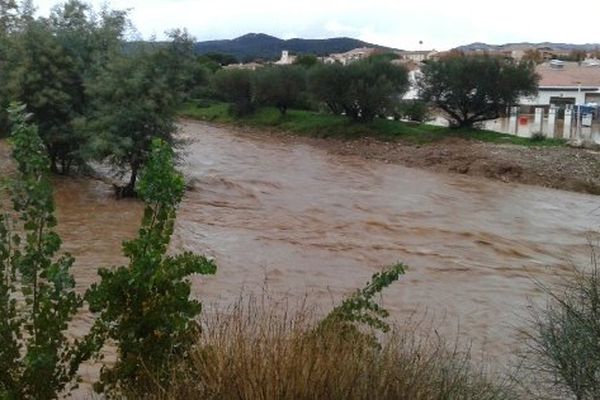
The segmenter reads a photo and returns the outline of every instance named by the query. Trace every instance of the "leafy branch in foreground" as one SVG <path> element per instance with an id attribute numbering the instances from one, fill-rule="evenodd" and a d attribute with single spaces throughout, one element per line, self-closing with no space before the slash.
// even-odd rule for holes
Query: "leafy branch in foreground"
<path id="1" fill-rule="evenodd" d="M 28 123 L 24 105 L 12 105 L 9 111 L 12 127 L 13 156 L 17 167 L 17 177 L 11 182 L 10 189 L 14 210 L 18 216 L 18 221 L 8 214 L 0 218 L 0 366 L 0 398 L 43 399 L 54 399 L 65 390 L 69 390 L 76 383 L 78 367 L 89 353 L 78 341 L 70 342 L 65 335 L 69 323 L 82 305 L 82 298 L 74 292 L 75 282 L 69 271 L 75 260 L 68 254 L 56 257 L 61 245 L 61 239 L 53 230 L 56 224 L 51 186 L 47 176 L 50 169 L 50 162 L 36 126 Z"/>
<path id="2" fill-rule="evenodd" d="M 406 270 L 406 266 L 402 263 L 398 263 L 379 273 L 373 275 L 372 279 L 363 289 L 359 289 L 331 311 L 321 323 L 319 327 L 325 327 L 337 324 L 362 324 L 371 328 L 385 332 L 389 331 L 390 326 L 383 320 L 389 316 L 389 312 L 375 301 L 374 297 L 391 284 L 399 279 L 400 275 L 404 274 Z"/>
<path id="3" fill-rule="evenodd" d="M 155 138 L 149 159 L 141 175 L 138 192 L 146 205 L 138 237 L 123 244 L 124 253 L 129 259 L 129 265 L 116 268 L 100 270 L 101 282 L 92 286 L 86 295 L 91 311 L 99 314 L 94 330 L 95 335 L 114 340 L 117 344 L 118 361 L 113 367 L 104 366 L 101 373 L 101 382 L 95 389 L 112 394 L 123 388 L 142 394 L 149 389 L 148 378 L 166 387 L 169 376 L 168 364 L 185 358 L 193 342 L 198 327 L 195 318 L 201 311 L 201 303 L 190 298 L 191 284 L 186 278 L 192 274 L 213 274 L 217 271 L 214 262 L 205 257 L 188 252 L 175 256 L 166 255 L 174 227 L 177 207 L 184 195 L 184 181 L 182 175 L 174 169 L 173 151 L 169 145 L 161 140 Z"/>

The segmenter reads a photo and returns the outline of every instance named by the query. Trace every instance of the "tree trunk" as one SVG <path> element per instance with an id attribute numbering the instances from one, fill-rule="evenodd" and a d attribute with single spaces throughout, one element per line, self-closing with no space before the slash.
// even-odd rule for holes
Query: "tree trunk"
<path id="1" fill-rule="evenodd" d="M 136 185 L 139 163 L 135 162 L 131 164 L 131 174 L 129 182 L 126 186 L 122 187 L 115 186 L 115 190 L 116 192 L 117 198 L 131 198 L 136 197 L 135 185 Z"/>
<path id="2" fill-rule="evenodd" d="M 55 153 L 54 152 L 50 152 L 50 171 L 54 174 L 58 173 L 57 162 L 57 158 Z"/>

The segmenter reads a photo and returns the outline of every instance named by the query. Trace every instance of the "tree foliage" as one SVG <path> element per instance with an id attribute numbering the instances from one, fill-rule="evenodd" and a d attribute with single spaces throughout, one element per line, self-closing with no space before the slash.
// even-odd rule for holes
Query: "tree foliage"
<path id="1" fill-rule="evenodd" d="M 92 153 L 99 159 L 108 160 L 121 174 L 130 173 L 129 183 L 121 191 L 121 196 L 130 197 L 135 195 L 135 186 L 139 172 L 149 158 L 153 139 L 158 138 L 172 145 L 175 141 L 173 135 L 176 131 L 175 118 L 179 99 L 178 94 L 170 84 L 173 78 L 169 75 L 162 74 L 163 69 L 155 60 L 161 55 L 151 49 L 140 49 L 133 54 L 114 57 L 101 74 L 88 86 L 89 94 L 94 100 L 94 111 L 88 122 L 89 129 L 96 133 Z"/>
<path id="2" fill-rule="evenodd" d="M 148 389 L 147 380 L 150 375 L 159 380 L 161 385 L 167 385 L 169 376 L 166 366 L 186 356 L 197 328 L 194 318 L 201 312 L 201 303 L 190 299 L 190 283 L 187 277 L 192 274 L 215 274 L 216 265 L 206 257 L 187 252 L 173 256 L 166 254 L 173 231 L 177 207 L 184 193 L 184 178 L 174 169 L 172 149 L 164 141 L 154 139 L 151 155 L 142 173 L 138 191 L 146 206 L 138 237 L 123 245 L 124 254 L 129 258 L 129 265 L 116 268 L 100 270 L 101 282 L 92 286 L 86 295 L 91 311 L 99 314 L 96 324 L 95 335 L 117 341 L 118 362 L 112 367 L 103 366 L 99 390 L 115 390 L 120 384 L 141 393 Z"/>
<path id="3" fill-rule="evenodd" d="M 367 59 L 344 66 L 339 64 L 320 65 L 314 68 L 309 75 L 309 87 L 312 94 L 319 100 L 324 102 L 332 112 L 337 114 L 344 113 L 351 118 L 357 121 L 370 121 L 380 114 L 384 114 L 386 110 L 390 109 L 397 103 L 408 88 L 408 73 L 404 67 L 394 65 L 386 61 L 375 59 Z"/>
<path id="4" fill-rule="evenodd" d="M 422 68 L 422 76 L 418 83 L 421 98 L 445 113 L 451 125 L 455 127 L 469 127 L 476 123 L 500 117 L 507 107 L 516 104 L 520 96 L 534 95 L 537 91 L 538 77 L 532 64 L 528 62 L 518 63 L 511 59 L 488 56 L 471 56 L 455 55 L 430 62 Z"/>
<path id="5" fill-rule="evenodd" d="M 216 63 L 218 67 L 225 66 L 238 63 L 237 58 L 231 55 L 227 54 L 211 52 L 198 56 L 198 62 L 202 64 Z"/>
<path id="6" fill-rule="evenodd" d="M 32 114 L 49 153 L 52 170 L 68 173 L 74 164 L 82 164 L 86 157 L 85 153 L 89 138 L 85 130 L 79 129 L 77 121 L 86 115 L 90 102 L 85 90 L 86 83 L 99 72 L 104 62 L 120 47 L 120 40 L 126 25 L 126 13 L 119 11 L 103 10 L 99 18 L 87 4 L 77 0 L 71 0 L 54 8 L 49 18 L 27 19 L 20 30 L 13 36 L 9 48 L 6 67 L 8 97 L 25 103 Z"/>
<path id="7" fill-rule="evenodd" d="M 58 255 L 62 241 L 54 230 L 56 223 L 51 187 L 48 177 L 50 163 L 43 143 L 35 126 L 27 122 L 24 105 L 11 108 L 13 157 L 17 166 L 17 176 L 11 186 L 13 206 L 20 220 L 14 222 L 8 214 L 0 218 L 0 366 L 0 398 L 39 399 L 53 399 L 76 383 L 78 366 L 91 354 L 82 343 L 69 341 L 65 334 L 69 323 L 82 305 L 82 299 L 74 290 L 75 282 L 70 272 L 74 259 L 69 255 Z"/>
<path id="8" fill-rule="evenodd" d="M 333 309 L 321 323 L 323 325 L 342 323 L 355 324 L 362 325 L 385 332 L 389 331 L 390 327 L 385 320 L 389 315 L 389 312 L 378 304 L 373 298 L 384 289 L 400 278 L 406 272 L 406 265 L 399 263 L 379 273 L 374 274 L 370 282 L 362 289 L 358 290 Z"/>
<path id="9" fill-rule="evenodd" d="M 166 77 L 167 83 L 172 91 L 183 98 L 188 97 L 195 87 L 207 83 L 206 73 L 206 69 L 198 60 L 196 56 L 194 47 L 195 43 L 195 38 L 186 30 L 175 29 L 167 33 L 171 41 L 166 46 L 160 47 L 156 50 L 158 54 L 153 58 L 162 75 Z"/>
<path id="10" fill-rule="evenodd" d="M 296 57 L 296 58 L 293 63 L 295 65 L 301 66 L 305 68 L 310 68 L 317 65 L 319 62 L 319 60 L 315 55 L 311 54 L 301 54 Z"/>
<path id="11" fill-rule="evenodd" d="M 265 105 L 274 106 L 278 108 L 282 115 L 286 114 L 287 110 L 297 102 L 302 92 L 306 86 L 306 77 L 304 69 L 296 66 L 274 66 L 276 67 L 264 68 L 255 72 L 254 91 L 257 103 Z"/>
<path id="12" fill-rule="evenodd" d="M 253 96 L 253 75 L 252 71 L 240 69 L 223 69 L 218 71 L 214 74 L 212 84 L 216 93 L 222 98 L 232 104 L 231 109 L 232 113 L 239 116 L 245 115 L 253 112 L 255 106 Z"/>

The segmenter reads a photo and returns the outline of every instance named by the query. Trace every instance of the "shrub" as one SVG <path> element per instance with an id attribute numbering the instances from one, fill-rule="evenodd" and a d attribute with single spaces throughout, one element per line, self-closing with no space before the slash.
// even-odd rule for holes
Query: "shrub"
<path id="1" fill-rule="evenodd" d="M 534 141 L 543 141 L 546 139 L 546 135 L 542 132 L 534 132 L 531 136 L 531 140 Z"/>
<path id="2" fill-rule="evenodd" d="M 394 117 L 397 119 L 401 118 L 406 119 L 410 121 L 422 123 L 426 122 L 432 119 L 432 114 L 429 105 L 425 102 L 418 100 L 409 100 L 407 101 L 402 101 L 396 108 Z"/>
<path id="3" fill-rule="evenodd" d="M 252 299 L 245 303 L 239 302 L 230 309 L 203 316 L 203 333 L 197 337 L 197 344 L 187 361 L 171 368 L 172 384 L 164 390 L 155 387 L 153 399 L 220 399 L 309 400 L 316 399 L 381 400 L 482 399 L 488 400 L 517 399 L 505 381 L 497 381 L 473 366 L 469 355 L 447 346 L 438 336 L 422 334 L 421 326 L 410 324 L 401 329 L 392 329 L 382 337 L 381 346 L 372 346 L 370 342 L 348 336 L 345 327 L 333 324 L 315 334 L 314 313 L 301 305 L 294 311 L 261 299 Z"/>
<path id="4" fill-rule="evenodd" d="M 562 398 L 569 396 L 579 400 L 600 398 L 600 272 L 597 256 L 593 252 L 591 269 L 585 270 L 574 266 L 570 274 L 559 283 L 553 286 L 539 285 L 549 298 L 544 306 L 535 306 L 532 311 L 531 330 L 527 333 L 528 341 L 528 351 L 524 354 L 526 367 L 529 367 L 535 380 L 533 389 L 542 391 L 544 395 L 554 392 Z"/>

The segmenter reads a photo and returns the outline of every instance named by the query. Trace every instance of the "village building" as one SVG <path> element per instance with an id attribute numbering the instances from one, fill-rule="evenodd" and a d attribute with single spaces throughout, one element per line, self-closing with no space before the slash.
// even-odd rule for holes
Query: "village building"
<path id="1" fill-rule="evenodd" d="M 536 71 L 540 75 L 539 90 L 536 96 L 521 98 L 520 105 L 537 106 L 542 106 L 546 107 L 552 105 L 563 108 L 568 105 L 600 104 L 600 63 L 594 60 L 580 63 L 574 62 L 566 62 L 554 60 L 537 66 Z"/>
<path id="2" fill-rule="evenodd" d="M 280 59 L 273 64 L 280 65 L 290 65 L 294 63 L 297 57 L 292 55 L 290 55 L 288 50 L 283 50 Z"/>
<path id="3" fill-rule="evenodd" d="M 259 68 L 263 67 L 263 64 L 255 63 L 256 62 L 252 62 L 250 63 L 246 63 L 232 64 L 222 67 L 225 69 L 234 69 L 251 70 L 255 70 Z"/>
<path id="4" fill-rule="evenodd" d="M 363 47 L 361 48 L 357 48 L 344 53 L 331 54 L 328 56 L 322 58 L 322 62 L 326 64 L 340 63 L 343 65 L 347 65 L 353 62 L 361 60 L 367 58 L 375 53 L 377 50 L 373 48 Z"/>
<path id="5" fill-rule="evenodd" d="M 437 52 L 436 50 L 420 50 L 416 51 L 401 51 L 397 53 L 403 58 L 417 63 L 421 63 L 428 60 L 432 59 L 436 56 Z"/>

